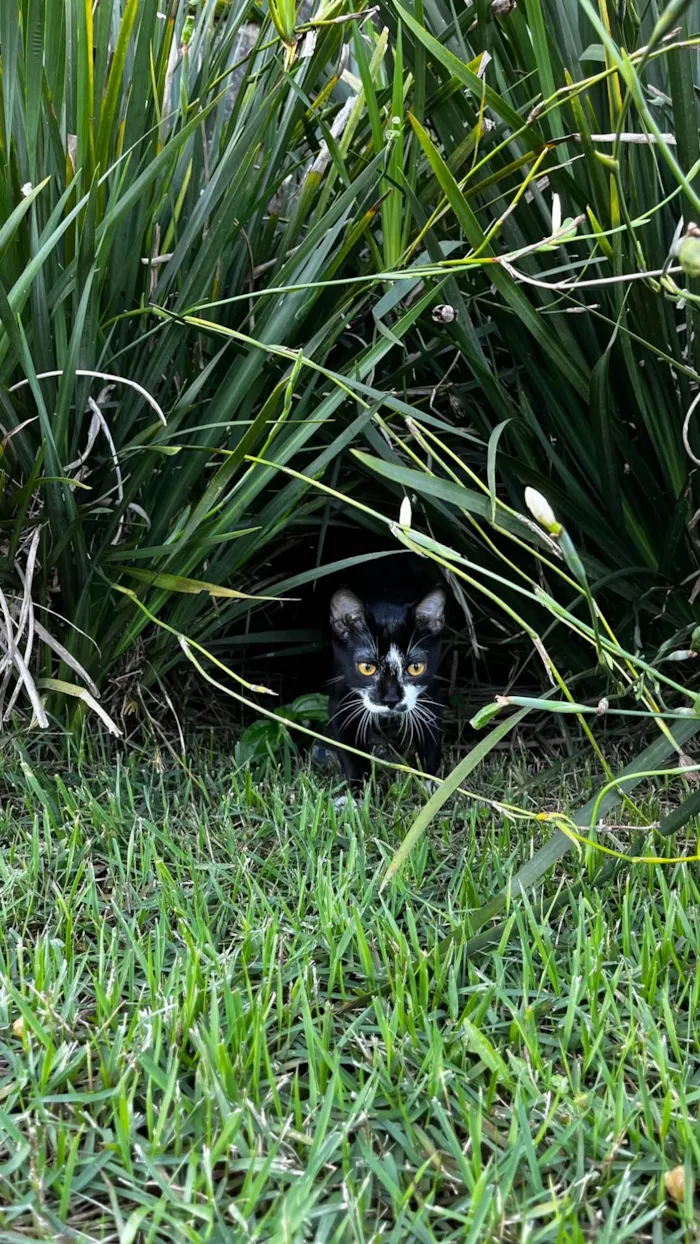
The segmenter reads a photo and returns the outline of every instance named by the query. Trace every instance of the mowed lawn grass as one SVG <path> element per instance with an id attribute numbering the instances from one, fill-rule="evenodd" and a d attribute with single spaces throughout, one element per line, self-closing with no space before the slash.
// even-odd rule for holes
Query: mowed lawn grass
<path id="1" fill-rule="evenodd" d="M 194 780 L 169 758 L 159 766 L 143 755 L 67 768 L 16 757 L 8 747 L 2 760 L 0 883 L 0 1240 L 9 1241 L 400 1241 L 682 1241 L 698 1239 L 691 1174 L 700 1164 L 699 890 L 697 866 L 629 867 L 599 892 L 594 858 L 572 854 L 542 891 L 509 906 L 510 939 L 464 962 L 469 911 L 499 890 L 542 838 L 542 826 L 508 823 L 489 809 L 457 799 L 425 836 L 396 881 L 379 893 L 380 874 L 409 826 L 422 797 L 410 780 L 383 786 L 358 806 L 335 811 L 337 785 L 306 770 L 252 776 L 237 770 L 228 754 L 199 749 L 188 757 Z M 577 804 L 594 789 L 584 764 L 539 777 L 517 756 L 503 758 L 479 779 L 483 790 L 536 808 Z M 585 883 L 576 905 L 552 915 L 551 900 L 569 879 Z M 678 1204 L 664 1186 L 665 1171 L 686 1164 L 685 1200 Z M 390 978 L 389 993 L 358 1009 L 345 1004 Z M 434 953 L 441 937 L 460 930 L 447 959 Z"/>

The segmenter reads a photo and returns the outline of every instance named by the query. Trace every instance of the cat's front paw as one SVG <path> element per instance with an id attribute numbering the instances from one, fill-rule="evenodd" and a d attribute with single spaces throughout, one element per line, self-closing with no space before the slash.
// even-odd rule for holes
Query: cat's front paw
<path id="1" fill-rule="evenodd" d="M 311 763 L 318 768 L 328 771 L 338 770 L 341 766 L 335 749 L 326 746 L 318 741 L 315 741 L 311 750 Z"/>

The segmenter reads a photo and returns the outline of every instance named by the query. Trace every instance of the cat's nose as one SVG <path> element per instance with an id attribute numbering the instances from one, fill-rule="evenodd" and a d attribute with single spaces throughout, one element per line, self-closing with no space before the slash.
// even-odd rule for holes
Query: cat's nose
<path id="1" fill-rule="evenodd" d="M 403 698 L 402 692 L 389 689 L 385 692 L 384 701 L 388 708 L 394 708 L 399 705 Z"/>

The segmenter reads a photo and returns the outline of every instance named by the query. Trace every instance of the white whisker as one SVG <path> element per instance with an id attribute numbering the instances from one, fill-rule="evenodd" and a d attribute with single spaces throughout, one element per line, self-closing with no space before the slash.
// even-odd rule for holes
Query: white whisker
<path id="1" fill-rule="evenodd" d="M 435 722 L 437 721 L 436 714 L 430 710 L 427 706 L 419 703 L 414 710 L 418 716 L 420 716 L 426 723 Z"/>
<path id="2" fill-rule="evenodd" d="M 431 737 L 435 737 L 434 723 L 430 719 L 422 718 L 416 718 L 420 723 L 421 736 L 424 740 L 426 729 Z"/>
<path id="3" fill-rule="evenodd" d="M 351 691 L 342 697 L 334 714 L 329 718 L 328 722 L 329 726 L 341 713 L 350 711 L 350 705 L 346 705 L 348 701 L 351 701 L 354 693 Z"/>
<path id="4" fill-rule="evenodd" d="M 354 722 L 363 717 L 366 711 L 361 704 L 352 709 L 348 709 L 346 715 L 341 723 L 343 728 L 346 728 Z"/>

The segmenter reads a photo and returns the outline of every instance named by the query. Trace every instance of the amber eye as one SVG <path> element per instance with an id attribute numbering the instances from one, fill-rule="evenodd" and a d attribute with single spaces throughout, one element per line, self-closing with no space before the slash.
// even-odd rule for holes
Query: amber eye
<path id="1" fill-rule="evenodd" d="M 418 677 L 424 673 L 426 667 L 424 662 L 413 662 L 408 665 L 408 673 L 413 677 Z"/>
<path id="2" fill-rule="evenodd" d="M 359 662 L 357 667 L 360 673 L 364 676 L 369 677 L 375 674 L 377 668 L 375 664 L 368 662 Z"/>

